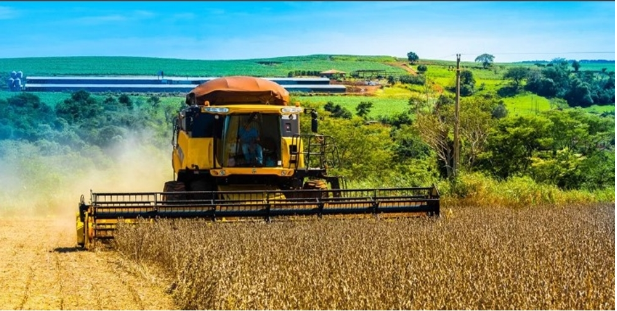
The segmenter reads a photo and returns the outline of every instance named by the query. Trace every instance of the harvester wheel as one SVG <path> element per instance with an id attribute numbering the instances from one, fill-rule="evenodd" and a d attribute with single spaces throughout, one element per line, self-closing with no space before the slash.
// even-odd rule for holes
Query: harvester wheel
<path id="1" fill-rule="evenodd" d="M 212 191 L 212 187 L 211 186 L 207 181 L 203 180 L 197 180 L 190 183 L 190 191 Z M 208 193 L 204 193 L 206 194 L 191 194 L 192 198 L 198 200 L 208 200 L 212 199 L 212 195 Z"/>
<path id="2" fill-rule="evenodd" d="M 304 183 L 303 188 L 305 190 L 328 190 L 328 188 L 327 184 L 324 180 L 318 179 L 314 180 L 310 180 Z M 321 194 L 321 198 L 323 198 L 328 197 L 328 193 L 326 192 L 322 192 Z M 320 196 L 316 193 L 314 197 L 318 197 Z"/>
<path id="3" fill-rule="evenodd" d="M 82 248 L 84 248 L 85 244 L 85 224 L 81 219 L 79 212 L 78 212 L 76 216 L 76 227 L 77 241 L 77 245 Z"/>
<path id="4" fill-rule="evenodd" d="M 94 221 L 92 216 L 87 213 L 85 214 L 84 229 L 84 247 L 89 250 L 94 249 L 95 243 Z"/>
<path id="5" fill-rule="evenodd" d="M 184 182 L 174 181 L 169 181 L 165 183 L 163 191 L 166 192 L 184 192 L 186 191 Z M 182 200 L 186 199 L 184 194 L 178 194 L 176 195 L 163 195 L 163 200 L 165 201 Z"/>

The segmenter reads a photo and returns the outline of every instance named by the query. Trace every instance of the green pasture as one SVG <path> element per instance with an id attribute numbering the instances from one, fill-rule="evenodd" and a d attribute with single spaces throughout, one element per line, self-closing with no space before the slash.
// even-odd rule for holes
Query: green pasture
<path id="1" fill-rule="evenodd" d="M 386 87 L 382 89 L 376 91 L 375 94 L 378 97 L 382 99 L 392 98 L 393 99 L 404 99 L 408 100 L 412 94 L 413 92 L 408 88 L 397 86 L 393 86 L 395 87 Z"/>
<path id="2" fill-rule="evenodd" d="M 615 62 L 600 62 L 602 63 L 579 62 L 580 66 L 579 71 L 594 71 L 599 72 L 605 69 L 606 73 L 615 71 Z M 539 67 L 533 63 L 526 62 L 524 63 L 510 63 L 513 65 L 521 65 L 538 68 L 545 68 L 543 67 Z M 538 64 L 546 65 L 549 63 L 545 61 L 539 61 Z M 574 71 L 570 61 L 570 67 L 569 65 L 570 70 Z"/>
<path id="3" fill-rule="evenodd" d="M 362 102 L 370 102 L 374 104 L 369 114 L 369 118 L 375 118 L 379 116 L 385 116 L 403 112 L 409 109 L 408 102 L 408 98 L 385 98 L 373 96 L 345 96 L 335 95 L 333 96 L 299 96 L 293 97 L 292 101 L 299 101 L 301 105 L 306 103 L 318 105 L 320 107 L 324 106 L 327 102 L 331 102 L 335 105 L 338 105 L 349 110 L 355 115 L 358 104 Z"/>
<path id="4" fill-rule="evenodd" d="M 579 67 L 579 71 L 602 71 L 602 69 L 606 68 L 606 72 L 615 72 L 615 63 L 582 63 L 580 69 Z"/>
<path id="5" fill-rule="evenodd" d="M 537 114 L 543 111 L 549 110 L 551 109 L 549 100 L 547 98 L 543 97 L 530 93 L 526 93 L 524 94 L 519 94 L 513 97 L 503 98 L 504 103 L 508 111 L 508 115 L 511 116 L 524 115 Z"/>
<path id="6" fill-rule="evenodd" d="M 400 74 L 406 74 L 403 69 L 388 65 L 394 59 L 382 56 L 344 56 L 313 55 L 262 59 L 236 60 L 193 60 L 139 57 L 54 57 L 32 58 L 8 58 L 0 59 L 0 72 L 22 71 L 25 76 L 46 75 L 155 75 L 160 71 L 169 76 L 195 76 L 204 77 L 238 75 L 248 75 L 260 77 L 286 77 L 290 71 L 300 70 L 313 71 L 322 71 L 332 69 L 344 71 L 349 73 L 357 70 L 384 70 L 389 73 Z"/>
<path id="7" fill-rule="evenodd" d="M 606 113 L 611 113 L 612 111 L 613 115 L 615 111 L 615 107 L 614 105 L 600 106 L 596 105 L 592 105 L 592 106 L 585 108 L 584 109 L 589 112 L 594 113 L 599 113 L 597 114 Z"/>

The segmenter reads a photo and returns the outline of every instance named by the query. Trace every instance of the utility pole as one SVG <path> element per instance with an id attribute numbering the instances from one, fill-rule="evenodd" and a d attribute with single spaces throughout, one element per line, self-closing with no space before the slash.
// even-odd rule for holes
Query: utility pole
<path id="1" fill-rule="evenodd" d="M 453 172 L 453 176 L 456 177 L 458 168 L 459 160 L 459 121 L 460 91 L 460 54 L 456 54 L 457 59 L 456 68 L 456 91 L 455 108 L 454 141 L 454 155 Z"/>

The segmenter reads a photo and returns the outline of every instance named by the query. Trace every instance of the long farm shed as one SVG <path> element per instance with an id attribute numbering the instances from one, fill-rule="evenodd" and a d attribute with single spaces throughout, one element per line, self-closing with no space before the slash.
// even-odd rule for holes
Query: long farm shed
<path id="1" fill-rule="evenodd" d="M 32 76 L 26 78 L 26 82 L 23 91 L 53 92 L 85 90 L 91 92 L 188 92 L 198 85 L 216 78 L 217 77 L 172 77 L 150 76 L 121 76 L 115 77 L 103 76 L 99 77 L 95 76 Z M 345 93 L 346 89 L 344 85 L 331 85 L 329 78 L 265 78 L 281 85 L 290 92 L 323 93 Z"/>

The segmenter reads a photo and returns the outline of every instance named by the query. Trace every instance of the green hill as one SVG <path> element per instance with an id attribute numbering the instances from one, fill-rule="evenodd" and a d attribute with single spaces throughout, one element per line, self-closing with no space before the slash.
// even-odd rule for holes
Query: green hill
<path id="1" fill-rule="evenodd" d="M 370 99 L 358 98 L 352 99 L 336 98 L 352 111 L 360 101 L 372 101 L 376 103 L 372 116 L 382 115 L 388 112 L 396 113 L 407 109 L 407 100 L 411 96 L 420 96 L 434 102 L 441 93 L 454 89 L 455 81 L 455 60 L 420 60 L 417 64 L 409 65 L 406 59 L 386 56 L 336 55 L 309 55 L 259 59 L 235 60 L 197 60 L 141 57 L 52 57 L 30 58 L 0 58 L 0 90 L 7 90 L 7 82 L 11 71 L 22 71 L 25 76 L 48 75 L 155 75 L 162 70 L 166 76 L 191 76 L 210 77 L 236 75 L 248 75 L 262 77 L 287 77 L 291 71 L 301 76 L 330 69 L 334 69 L 346 72 L 348 77 L 354 72 L 360 70 L 378 70 L 382 76 L 381 84 L 387 84 L 386 77 L 391 76 L 397 77 L 416 74 L 418 65 L 426 65 L 427 69 L 424 75 L 430 87 L 410 84 L 402 84 L 389 85 L 374 94 L 376 98 Z M 472 73 L 475 80 L 476 95 L 495 94 L 510 83 L 503 76 L 511 67 L 523 67 L 540 70 L 547 67 L 547 62 L 530 62 L 496 63 L 488 69 L 482 68 L 481 64 L 473 62 L 461 62 L 461 68 Z M 515 114 L 528 114 L 549 109 L 549 100 L 544 97 L 523 92 L 515 95 L 505 97 L 504 101 L 509 110 Z M 614 72 L 614 62 L 581 62 L 581 71 Z M 52 94 L 38 93 L 42 99 L 52 105 L 69 94 Z M 589 111 L 614 111 L 614 105 L 590 108 Z M 326 103 L 329 99 L 304 97 L 312 103 Z M 8 98 L 12 93 L 0 91 L 0 98 Z"/>
<path id="2" fill-rule="evenodd" d="M 155 75 L 160 71 L 170 76 L 199 76 L 203 77 L 237 75 L 248 75 L 262 77 L 286 77 L 290 71 L 298 70 L 311 71 L 322 71 L 333 69 L 349 72 L 357 70 L 382 70 L 395 74 L 405 74 L 404 70 L 393 65 L 396 61 L 394 57 L 381 56 L 312 55 L 261 59 L 235 60 L 195 60 L 160 58 L 136 57 L 54 57 L 32 58 L 8 58 L 0 59 L 0 72 L 21 71 L 26 75 Z"/>

